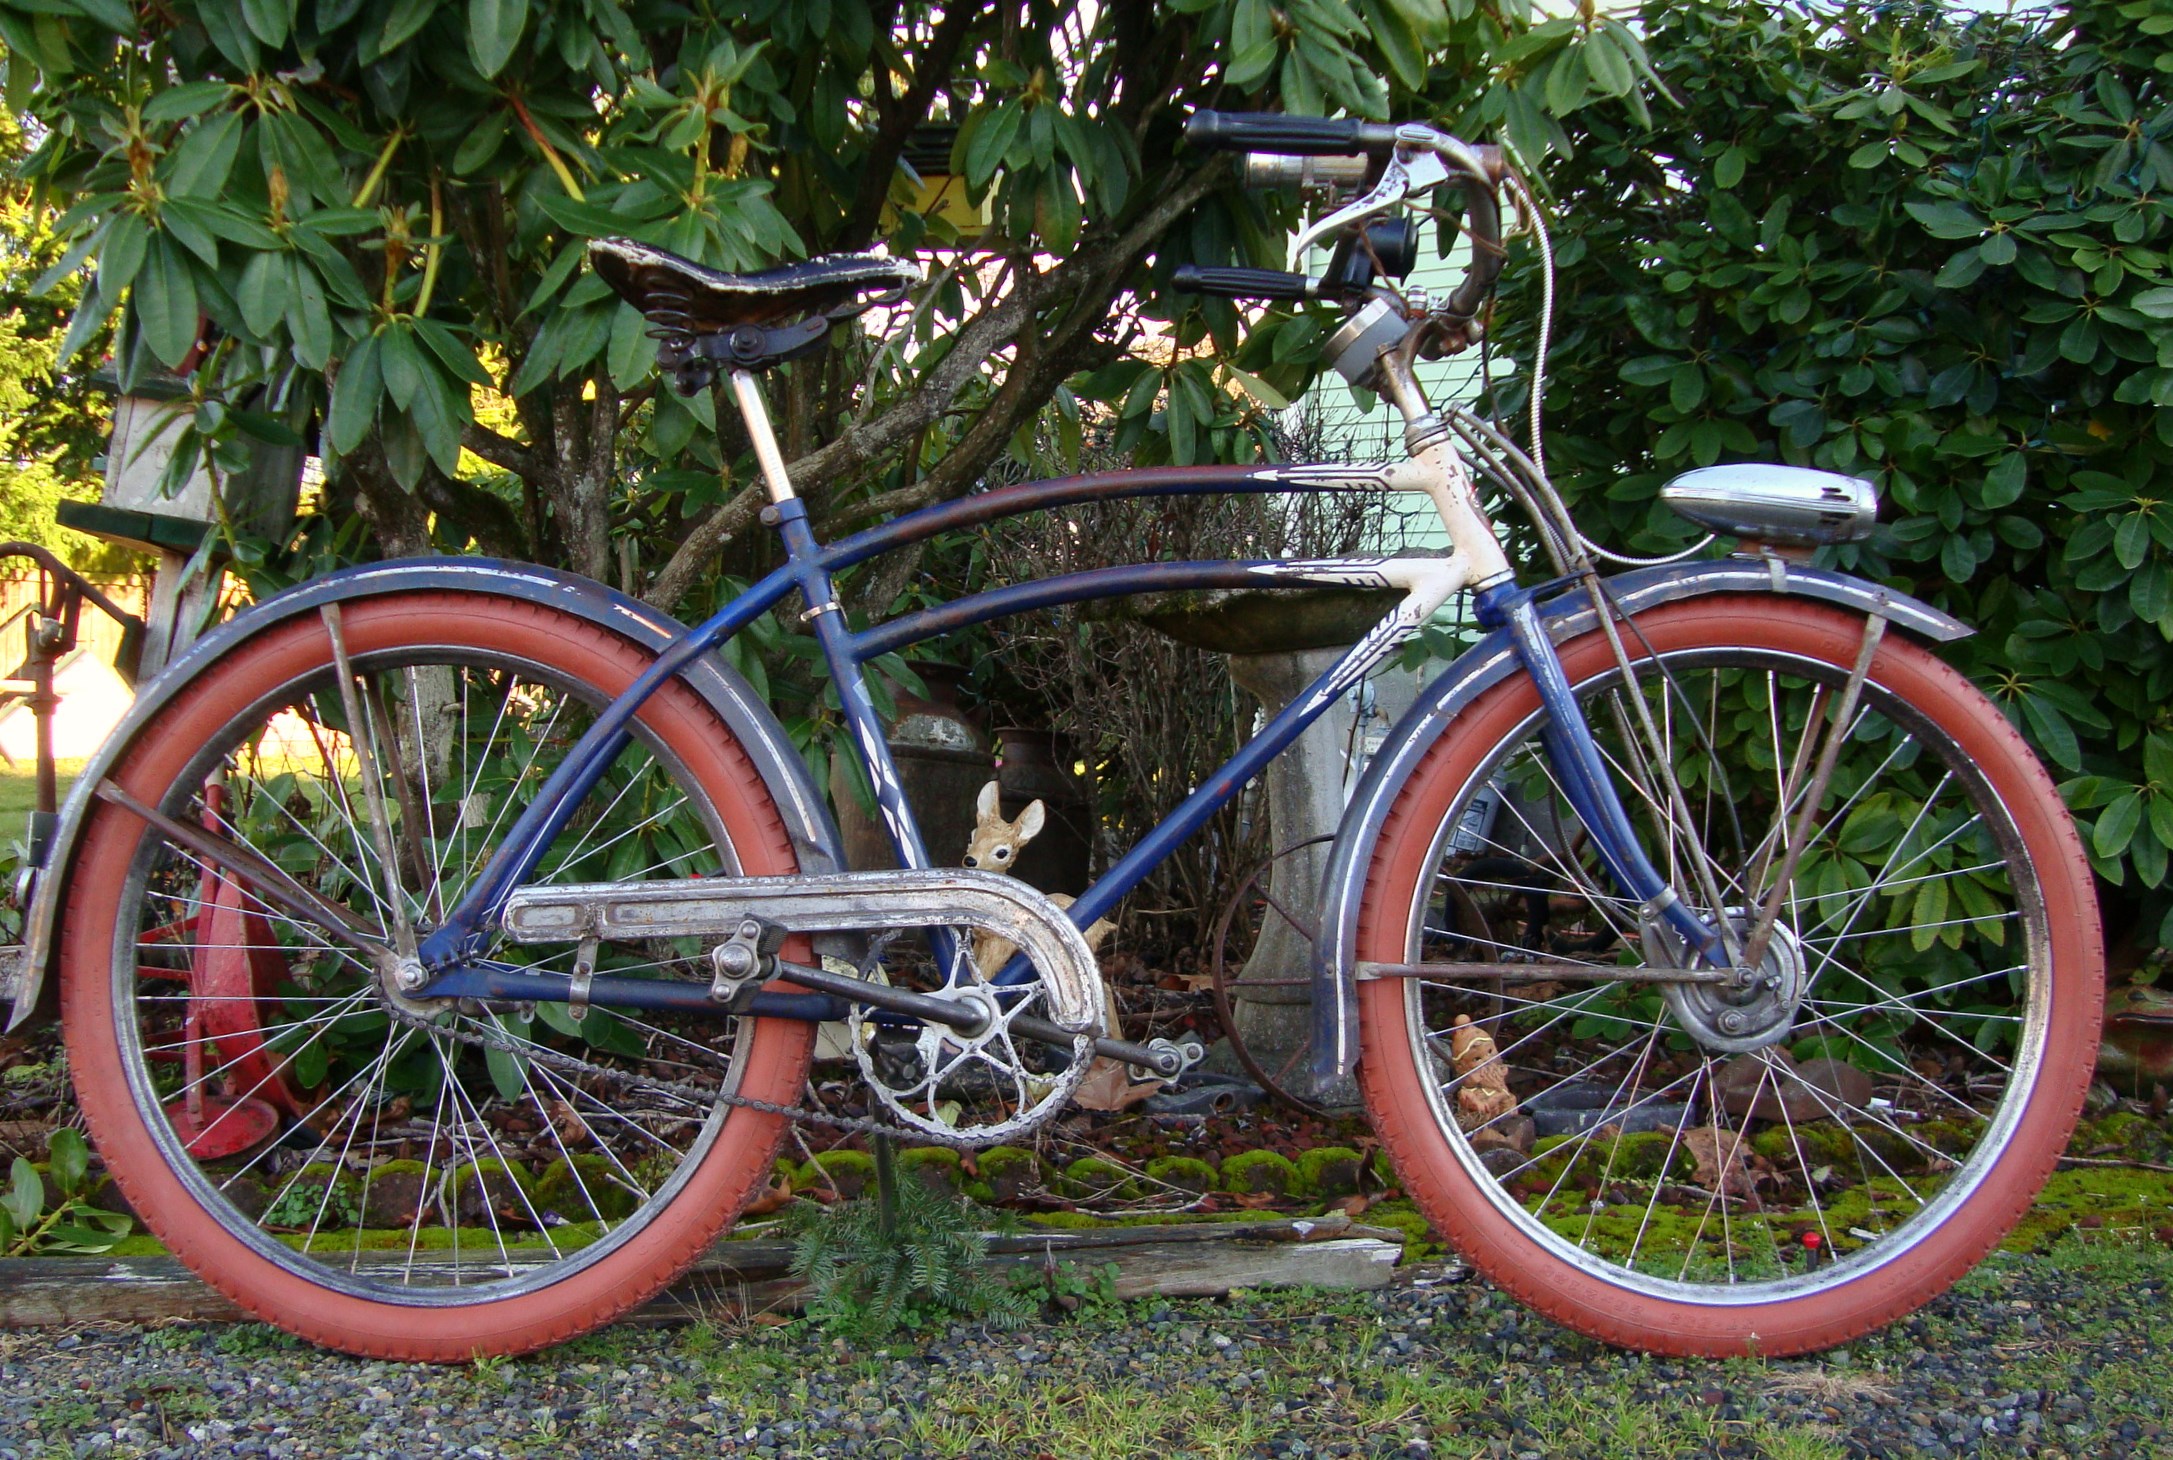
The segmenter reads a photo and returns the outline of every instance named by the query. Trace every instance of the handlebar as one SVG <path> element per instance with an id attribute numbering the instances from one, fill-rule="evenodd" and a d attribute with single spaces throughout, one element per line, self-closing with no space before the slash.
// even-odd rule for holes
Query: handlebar
<path id="1" fill-rule="evenodd" d="M 1441 183 L 1460 178 L 1466 182 L 1464 230 L 1474 252 L 1471 265 L 1450 298 L 1428 311 L 1447 329 L 1435 337 L 1437 345 L 1456 350 L 1476 337 L 1475 319 L 1498 278 L 1504 259 L 1497 189 L 1509 171 L 1500 147 L 1468 144 L 1424 126 L 1401 127 L 1373 122 L 1276 114 L 1199 111 L 1186 120 L 1185 135 L 1195 146 L 1248 151 L 1244 178 L 1249 186 L 1307 185 L 1366 186 L 1371 191 L 1300 235 L 1299 245 L 1328 234 L 1341 236 L 1337 258 L 1347 255 L 1350 238 L 1372 218 Z M 1370 274 L 1354 289 L 1279 271 L 1185 266 L 1172 275 L 1174 287 L 1230 297 L 1283 300 L 1363 297 Z"/>
<path id="2" fill-rule="evenodd" d="M 1395 146 L 1397 129 L 1390 124 L 1270 113 L 1231 113 L 1203 110 L 1194 112 L 1185 122 L 1186 141 L 1209 149 L 1253 151 L 1304 156 L 1333 156 L 1360 153 L 1385 157 Z"/>
<path id="3" fill-rule="evenodd" d="M 1178 267 L 1171 276 L 1172 286 L 1182 291 L 1232 298 L 1300 301 L 1318 297 L 1315 280 L 1299 273 L 1239 267 L 1202 266 L 1187 264 Z"/>

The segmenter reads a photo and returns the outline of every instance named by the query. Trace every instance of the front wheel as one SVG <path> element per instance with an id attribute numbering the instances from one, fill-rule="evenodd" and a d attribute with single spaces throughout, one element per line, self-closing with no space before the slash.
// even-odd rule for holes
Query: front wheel
<path id="1" fill-rule="evenodd" d="M 340 614 L 356 685 L 342 687 L 326 621 L 302 614 L 236 640 L 140 728 L 109 780 L 161 824 L 112 799 L 92 810 L 65 892 L 61 972 L 64 1028 L 79 1097 L 93 1136 L 131 1206 L 178 1257 L 247 1310 L 317 1343 L 376 1357 L 449 1361 L 535 1349 L 604 1323 L 654 1293 L 696 1258 L 767 1177 L 784 1118 L 729 1104 L 728 1093 L 790 1105 L 806 1078 L 812 1025 L 655 1014 L 406 998 L 371 944 L 389 942 L 395 905 L 422 932 L 446 915 L 598 712 L 648 668 L 654 655 L 577 617 L 510 599 L 440 590 L 355 599 Z M 782 817 L 745 750 L 697 693 L 673 680 L 638 711 L 628 742 L 529 880 L 541 884 L 791 873 L 798 863 Z M 703 949 L 684 939 L 604 947 L 600 973 L 707 980 Z M 502 946 L 485 955 L 539 971 L 568 973 L 574 949 Z M 185 828 L 222 844 L 208 862 Z"/>
<path id="2" fill-rule="evenodd" d="M 1639 983 L 1595 975 L 1686 962 L 1668 930 L 1613 887 L 1543 748 L 1538 692 L 1520 675 L 1481 695 L 1415 768 L 1391 808 L 1369 867 L 1356 955 L 1378 964 L 1493 965 L 1434 977 L 1376 978 L 1361 984 L 1362 1088 L 1374 1122 L 1408 1189 L 1436 1227 L 1493 1280 L 1559 1321 L 1610 1343 L 1678 1355 L 1790 1354 L 1837 1344 L 1897 1318 L 1941 1292 L 1997 1243 L 2032 1201 L 2071 1135 L 2093 1067 L 2105 977 L 2094 892 L 2083 851 L 2054 786 L 2019 736 L 1984 696 L 1925 650 L 1890 633 L 1881 643 L 1802 842 L 1755 988 Z M 1751 928 L 1799 818 L 1780 812 L 1809 789 L 1864 638 L 1865 619 L 1801 601 L 1714 597 L 1655 609 L 1626 631 L 1634 685 L 1599 632 L 1561 646 L 1562 661 L 1649 858 L 1708 922 Z"/>

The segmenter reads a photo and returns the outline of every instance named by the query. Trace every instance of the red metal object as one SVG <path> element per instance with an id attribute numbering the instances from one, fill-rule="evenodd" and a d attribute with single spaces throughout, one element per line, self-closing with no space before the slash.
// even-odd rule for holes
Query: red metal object
<path id="1" fill-rule="evenodd" d="M 200 909 L 192 916 L 153 934 L 176 935 L 186 926 L 195 939 L 188 982 L 190 998 L 184 1032 L 185 1095 L 164 1108 L 193 1157 L 218 1160 L 242 1152 L 278 1132 L 281 1111 L 299 1117 L 308 1107 L 306 1095 L 290 1078 L 290 1057 L 273 1048 L 265 1038 L 266 1007 L 279 1007 L 279 988 L 289 972 L 274 934 L 245 880 L 207 866 L 199 889 Z M 205 792 L 205 824 L 217 828 L 227 800 L 223 786 L 209 785 Z M 216 1082 L 216 1096 L 205 1088 Z"/>

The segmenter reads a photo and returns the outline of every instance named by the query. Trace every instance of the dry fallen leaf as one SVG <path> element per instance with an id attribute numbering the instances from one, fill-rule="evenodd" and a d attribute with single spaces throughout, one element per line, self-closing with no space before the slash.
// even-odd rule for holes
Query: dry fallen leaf
<path id="1" fill-rule="evenodd" d="M 795 1196 L 790 1183 L 782 1180 L 774 1181 L 743 1210 L 742 1217 L 757 1217 L 774 1213 L 790 1203 Z"/>
<path id="2" fill-rule="evenodd" d="M 1124 1065 L 1108 1058 L 1097 1058 L 1075 1091 L 1072 1102 L 1078 1108 L 1097 1111 L 1122 1111 L 1143 1101 L 1160 1089 L 1165 1082 L 1158 1079 L 1133 1083 Z"/>
<path id="3" fill-rule="evenodd" d="M 1684 1148 L 1690 1152 L 1695 1163 L 1693 1180 L 1700 1185 L 1728 1196 L 1744 1198 L 1756 1205 L 1757 1199 L 1751 1172 L 1747 1168 L 1748 1134 L 1740 1131 L 1723 1131 L 1711 1125 L 1692 1130 L 1684 1138 Z"/>
<path id="4" fill-rule="evenodd" d="M 561 1099 L 552 1101 L 550 1107 L 552 1123 L 562 1139 L 570 1145 L 585 1143 L 590 1140 L 590 1131 L 576 1110 L 567 1102 Z"/>

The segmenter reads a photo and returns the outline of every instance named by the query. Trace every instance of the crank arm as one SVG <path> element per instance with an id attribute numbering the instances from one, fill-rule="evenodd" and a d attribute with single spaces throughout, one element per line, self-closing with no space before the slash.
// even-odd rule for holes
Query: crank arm
<path id="1" fill-rule="evenodd" d="M 951 1027 L 969 1035 L 978 1033 L 983 1022 L 975 1008 L 958 1002 L 880 985 L 851 975 L 781 961 L 776 964 L 777 975 L 786 981 L 832 996 Z M 1161 1049 L 1107 1036 L 1095 1036 L 1091 1042 L 1097 1054 L 1154 1070 L 1157 1074 L 1173 1077 L 1183 1069 L 1183 1055 L 1173 1046 Z M 1024 1013 L 1009 1020 L 1009 1031 L 1066 1052 L 1073 1050 L 1077 1035 L 1048 1020 Z"/>
<path id="2" fill-rule="evenodd" d="M 1557 964 L 1526 962 L 1396 963 L 1360 961 L 1353 968 L 1359 980 L 1411 978 L 1452 982 L 1464 980 L 1534 983 L 1566 981 L 1671 984 L 1733 984 L 1740 981 L 1734 970 L 1655 967 L 1609 967 L 1581 964 Z"/>

